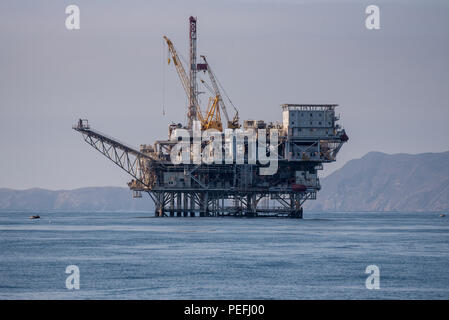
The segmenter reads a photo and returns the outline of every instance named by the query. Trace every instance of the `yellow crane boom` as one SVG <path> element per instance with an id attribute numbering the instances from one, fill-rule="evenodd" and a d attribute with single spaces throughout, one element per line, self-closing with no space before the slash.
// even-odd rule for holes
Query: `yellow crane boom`
<path id="1" fill-rule="evenodd" d="M 223 112 L 227 121 L 228 128 L 239 128 L 238 119 L 238 111 L 231 122 L 230 121 L 214 76 L 208 65 L 205 57 L 201 56 L 205 62 L 209 76 L 211 80 L 214 91 L 215 97 L 211 97 L 209 100 L 209 104 L 204 118 L 202 114 L 198 102 L 194 96 L 197 113 L 196 114 L 201 123 L 202 130 L 212 129 L 223 130 L 223 126 L 221 121 L 220 108 Z M 168 60 L 169 65 L 172 59 L 184 90 L 189 100 L 190 100 L 190 80 L 171 40 L 164 36 L 163 37 L 167 44 L 171 56 Z"/>
<path id="2" fill-rule="evenodd" d="M 171 40 L 166 37 L 167 36 L 163 36 L 166 42 L 172 59 L 181 82 L 188 99 L 190 100 L 190 85 L 189 78 L 180 60 L 176 50 Z M 197 114 L 201 122 L 203 121 L 203 117 L 202 117 L 198 102 L 196 101 L 196 97 L 194 97 L 197 110 Z M 168 60 L 168 64 L 170 64 L 170 57 Z"/>
<path id="3" fill-rule="evenodd" d="M 222 125 L 219 104 L 219 97 L 215 95 L 215 98 L 211 97 L 209 100 L 208 112 L 205 118 L 202 122 L 202 129 L 204 130 L 211 129 L 215 129 L 219 131 L 223 131 L 223 127 Z"/>
<path id="4" fill-rule="evenodd" d="M 233 129 L 238 128 L 240 127 L 239 123 L 239 119 L 238 112 L 236 109 L 236 113 L 233 119 L 231 121 L 228 115 L 226 107 L 223 100 L 214 74 L 211 68 L 204 55 L 201 55 L 201 57 L 204 61 L 207 67 L 207 71 L 214 91 L 214 93 L 218 100 L 218 104 L 220 108 L 223 112 L 227 122 L 227 127 Z"/>

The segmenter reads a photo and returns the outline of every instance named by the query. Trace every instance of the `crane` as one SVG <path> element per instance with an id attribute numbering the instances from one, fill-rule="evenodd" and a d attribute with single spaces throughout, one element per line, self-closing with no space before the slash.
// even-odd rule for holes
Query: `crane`
<path id="1" fill-rule="evenodd" d="M 190 81 L 175 48 L 171 40 L 164 36 L 163 37 L 167 44 L 169 51 L 171 55 L 171 59 L 168 57 L 168 65 L 173 59 L 173 64 L 174 64 L 182 85 L 185 92 L 189 101 L 191 100 L 190 93 Z M 195 103 L 196 109 L 197 110 L 196 114 L 201 122 L 205 121 L 204 120 L 201 114 L 196 96 L 194 96 L 193 99 Z"/>
<path id="2" fill-rule="evenodd" d="M 234 108 L 236 112 L 234 118 L 230 120 L 215 77 L 211 69 L 206 60 L 205 56 L 201 56 L 205 64 L 196 64 L 196 18 L 190 17 L 190 25 L 189 29 L 190 35 L 190 77 L 188 76 L 173 44 L 172 41 L 165 36 L 163 36 L 167 44 L 171 56 L 168 60 L 169 65 L 172 59 L 184 90 L 189 101 L 189 108 L 188 117 L 189 119 L 188 128 L 192 128 L 193 121 L 200 120 L 202 130 L 206 130 L 212 128 L 222 131 L 223 127 L 220 114 L 220 109 L 223 110 L 227 123 L 227 128 L 240 128 L 239 122 L 238 111 Z M 202 115 L 197 97 L 196 82 L 196 72 L 200 70 L 207 71 L 212 84 L 214 97 L 209 98 L 209 104 L 204 116 Z M 206 83 L 202 81 L 205 85 Z"/>
<path id="3" fill-rule="evenodd" d="M 211 97 L 209 98 L 209 102 L 208 111 L 206 116 L 202 123 L 202 129 L 204 130 L 211 129 L 215 129 L 221 132 L 223 129 L 220 113 L 219 106 L 219 98 L 220 97 L 216 96 L 215 97 Z"/>
<path id="4" fill-rule="evenodd" d="M 199 107 L 196 97 L 194 97 L 197 112 L 196 114 L 201 123 L 202 130 L 206 130 L 212 128 L 221 131 L 223 127 L 221 122 L 220 111 L 220 103 L 219 105 L 220 97 L 216 96 L 209 99 L 209 105 L 207 109 L 205 119 L 203 116 Z M 174 46 L 171 40 L 164 36 L 166 42 L 171 56 L 168 60 L 169 65 L 172 60 L 175 66 L 185 92 L 190 102 L 190 80 L 185 70 Z"/>
<path id="5" fill-rule="evenodd" d="M 204 62 L 207 67 L 206 68 L 207 71 L 211 82 L 214 93 L 218 101 L 218 104 L 220 108 L 223 112 L 227 122 L 227 127 L 232 129 L 239 128 L 240 126 L 238 122 L 239 122 L 238 110 L 234 108 L 236 112 L 236 113 L 233 119 L 231 121 L 229 118 L 226 107 L 222 98 L 216 79 L 212 70 L 204 55 L 199 56 L 202 58 Z M 204 80 L 202 83 L 205 84 Z M 219 109 L 216 110 L 219 111 Z"/>
<path id="6" fill-rule="evenodd" d="M 163 36 L 167 44 L 170 53 L 174 64 L 176 68 L 177 72 L 187 96 L 189 97 L 190 96 L 189 89 L 189 80 L 185 70 L 179 58 L 175 48 L 171 40 L 169 39 L 165 36 Z M 168 64 L 170 64 L 171 60 L 172 59 L 168 58 Z"/>

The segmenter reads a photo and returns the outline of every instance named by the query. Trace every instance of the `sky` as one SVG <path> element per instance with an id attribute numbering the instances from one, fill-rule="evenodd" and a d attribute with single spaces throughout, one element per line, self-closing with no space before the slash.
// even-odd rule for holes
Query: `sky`
<path id="1" fill-rule="evenodd" d="M 337 162 L 326 166 L 322 174 L 326 175 L 344 165 L 348 160 L 361 157 L 368 152 L 403 153 L 441 152 L 449 150 L 448 128 L 449 110 L 449 3 L 445 1 L 257 1 L 253 0 L 201 1 L 139 1 L 73 0 L 67 1 L 1 0 L 0 9 L 0 187 L 19 189 L 33 188 L 64 189 L 92 186 L 125 186 L 131 177 L 83 141 L 82 136 L 70 128 L 80 118 L 87 118 L 93 127 L 131 145 L 149 144 L 167 138 L 169 122 L 185 122 L 187 101 L 173 65 L 166 66 L 166 49 L 162 37 L 167 34 L 183 57 L 188 57 L 188 17 L 192 15 L 198 18 L 198 54 L 205 54 L 216 75 L 237 108 L 241 119 L 281 121 L 281 103 L 339 103 L 340 124 L 345 128 L 350 140 L 340 151 Z M 372 4 L 380 7 L 380 30 L 368 30 L 365 26 L 365 8 Z M 80 7 L 80 30 L 67 30 L 65 7 L 74 3 Z"/>

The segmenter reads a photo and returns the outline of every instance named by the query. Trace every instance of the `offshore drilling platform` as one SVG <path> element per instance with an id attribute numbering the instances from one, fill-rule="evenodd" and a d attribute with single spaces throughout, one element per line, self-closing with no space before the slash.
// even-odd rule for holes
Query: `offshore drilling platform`
<path id="1" fill-rule="evenodd" d="M 197 33 L 196 18 L 189 17 L 190 52 L 188 76 L 172 42 L 164 36 L 170 55 L 168 62 L 173 62 L 188 99 L 187 124 L 169 124 L 169 139 L 155 141 L 153 145 L 143 145 L 137 150 L 90 127 L 87 119 L 81 119 L 72 128 L 81 133 L 85 141 L 132 176 L 132 180 L 128 184 L 135 198 L 141 198 L 143 193 L 147 193 L 155 203 L 155 216 L 278 216 L 302 218 L 304 201 L 315 198 L 320 188 L 318 170 L 323 170 L 323 164 L 336 161 L 337 154 L 349 137 L 337 122 L 339 118 L 335 112 L 336 104 L 282 104 L 282 122 L 268 123 L 262 120 L 246 120 L 240 123 L 237 109 L 233 106 L 236 114 L 230 119 L 222 94 L 223 90 L 205 56 L 201 56 L 202 62 L 197 64 Z M 200 81 L 212 94 L 204 115 L 199 106 L 197 72 L 207 73 L 210 82 Z M 225 129 L 221 119 L 222 113 L 225 119 Z"/>

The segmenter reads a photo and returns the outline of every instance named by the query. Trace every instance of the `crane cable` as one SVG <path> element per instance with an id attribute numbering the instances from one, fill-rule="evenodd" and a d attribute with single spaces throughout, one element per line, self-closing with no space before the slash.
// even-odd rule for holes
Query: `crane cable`
<path id="1" fill-rule="evenodd" d="M 163 74 L 162 93 L 163 97 L 162 98 L 162 115 L 165 116 L 165 99 L 166 95 L 165 91 L 166 81 L 166 67 L 165 65 L 168 60 L 168 47 L 166 52 L 165 50 L 165 43 L 163 40 L 163 55 L 162 53 L 163 59 Z M 166 55 L 164 58 L 164 54 Z"/>
<path id="2" fill-rule="evenodd" d="M 224 88 L 221 84 L 220 82 L 213 71 L 211 69 L 211 71 L 217 82 L 220 87 L 228 100 L 233 107 L 236 112 L 238 112 L 237 108 L 235 106 L 230 99 L 226 92 Z"/>

